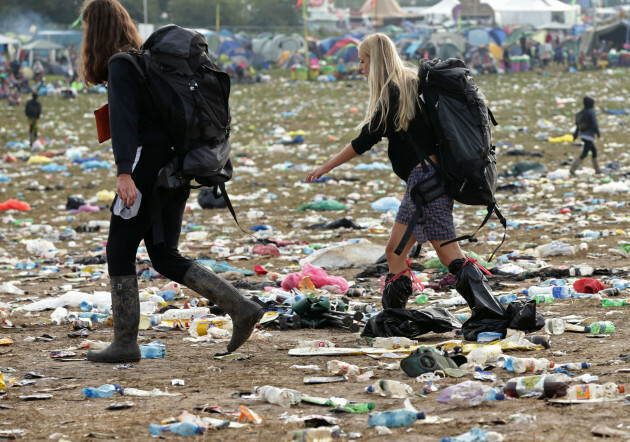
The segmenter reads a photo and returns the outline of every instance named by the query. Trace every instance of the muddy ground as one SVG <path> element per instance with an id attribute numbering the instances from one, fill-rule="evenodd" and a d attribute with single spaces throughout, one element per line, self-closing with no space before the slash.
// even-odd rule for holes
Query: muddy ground
<path id="1" fill-rule="evenodd" d="M 327 408 L 303 403 L 287 410 L 258 400 L 234 397 L 234 392 L 251 392 L 255 386 L 265 384 L 293 388 L 314 396 L 340 396 L 356 402 L 376 402 L 376 411 L 402 408 L 404 400 L 379 397 L 363 392 L 367 384 L 351 379 L 344 383 L 305 385 L 302 378 L 316 373 L 289 368 L 293 365 L 315 364 L 324 370 L 329 357 L 290 357 L 287 352 L 301 339 L 327 339 L 346 347 L 357 347 L 360 336 L 335 328 L 288 330 L 265 329 L 271 335 L 262 341 L 249 342 L 239 350 L 250 359 L 230 361 L 214 359 L 214 354 L 225 351 L 225 342 L 193 343 L 182 340 L 190 335 L 184 330 L 142 330 L 140 342 L 161 341 L 167 346 L 165 359 L 145 359 L 127 369 L 85 362 L 77 339 L 69 338 L 70 324 L 50 325 L 50 311 L 32 313 L 16 312 L 8 318 L 14 326 L 0 329 L 0 338 L 11 338 L 14 344 L 0 347 L 0 366 L 9 385 L 0 399 L 0 431 L 23 429 L 27 440 L 53 439 L 86 440 L 91 438 L 149 440 L 148 426 L 186 411 L 203 416 L 220 417 L 195 409 L 208 404 L 231 412 L 244 404 L 263 418 L 262 424 L 207 433 L 197 438 L 276 441 L 305 425 L 285 422 L 282 418 L 291 415 L 327 414 Z M 564 169 L 581 148 L 570 143 L 549 143 L 541 131 L 552 137 L 570 133 L 572 119 L 584 94 L 597 96 L 602 139 L 599 143 L 601 165 L 611 165 L 603 176 L 595 176 L 587 161 L 577 178 L 548 178 L 544 175 L 501 178 L 498 200 L 512 224 L 499 255 L 511 252 L 532 253 L 535 246 L 559 239 L 577 247 L 586 242 L 587 248 L 572 255 L 543 258 L 553 268 L 585 263 L 597 269 L 619 269 L 619 276 L 628 277 L 628 259 L 609 251 L 628 239 L 627 191 L 618 194 L 594 193 L 594 187 L 610 181 L 624 182 L 628 170 L 627 115 L 606 114 L 603 109 L 624 109 L 628 87 L 627 70 L 568 75 L 561 72 L 479 77 L 480 82 L 501 124 L 493 135 L 499 146 L 499 169 L 508 172 L 516 161 L 531 160 L 542 162 L 550 172 Z M 344 146 L 352 137 L 368 93 L 365 82 L 330 84 L 293 84 L 279 80 L 271 85 L 235 86 L 232 96 L 236 166 L 235 180 L 229 188 L 243 225 L 270 224 L 275 228 L 274 238 L 324 245 L 350 238 L 364 238 L 384 246 L 393 215 L 372 210 L 371 203 L 384 196 L 400 196 L 404 189 L 390 171 L 359 171 L 348 165 L 330 174 L 336 180 L 311 186 L 301 183 L 306 171 Z M 108 289 L 108 280 L 70 277 L 77 268 L 65 262 L 101 255 L 107 231 L 79 233 L 74 239 L 53 241 L 60 253 L 32 270 L 17 270 L 11 258 L 38 260 L 29 255 L 22 240 L 44 236 L 19 220 L 31 218 L 33 225 L 51 225 L 55 231 L 86 226 L 90 220 L 107 220 L 107 211 L 70 215 L 64 206 L 68 195 L 79 194 L 91 199 L 101 189 L 114 189 L 114 173 L 103 168 L 85 172 L 62 156 L 67 146 L 87 146 L 88 152 L 112 163 L 110 147 L 96 145 L 91 111 L 105 100 L 101 95 L 85 95 L 70 103 L 58 97 L 42 97 L 45 115 L 40 134 L 49 139 L 44 148 L 58 163 L 68 165 L 68 173 L 44 173 L 15 148 L 4 149 L 23 160 L 2 167 L 12 181 L 3 185 L 3 199 L 19 198 L 32 204 L 32 212 L 3 212 L 1 249 L 4 263 L 0 282 L 14 281 L 27 295 L 0 294 L 0 301 L 14 307 L 65 293 L 64 284 L 88 293 Z M 630 434 L 630 419 L 623 401 L 562 406 L 534 398 L 488 402 L 473 408 L 458 408 L 436 402 L 436 392 L 410 400 L 418 410 L 449 421 L 415 424 L 383 437 L 367 425 L 367 414 L 334 414 L 345 434 L 360 433 L 361 440 L 434 440 L 463 433 L 475 427 L 497 432 L 510 441 L 594 440 L 593 428 L 599 424 Z M 593 339 L 584 334 L 568 333 L 552 337 L 550 350 L 509 352 L 514 355 L 544 357 L 557 362 L 591 362 L 593 367 L 581 372 L 599 376 L 599 382 L 630 383 L 623 356 L 630 354 L 627 307 L 603 308 L 599 300 L 566 299 L 538 306 L 545 318 L 580 315 L 589 320 L 611 320 L 618 326 L 612 335 Z M 226 210 L 200 210 L 193 205 L 185 217 L 181 247 L 185 255 L 223 260 L 208 250 L 220 238 L 233 247 L 252 243 L 237 231 Z M 281 248 L 279 257 L 259 257 L 228 262 L 241 269 L 252 270 L 257 263 L 283 275 L 298 270 L 304 243 Z M 82 389 L 109 383 L 146 390 L 157 388 L 181 395 L 149 398 L 116 396 L 102 399 L 84 399 Z M 27 138 L 22 109 L 1 108 L 1 145 Z M 373 370 L 376 378 L 405 381 L 421 394 L 423 385 L 398 370 L 388 371 L 367 355 L 337 358 Z M 318 221 L 332 221 L 346 216 L 374 221 L 371 229 L 318 232 L 305 227 Z M 546 278 L 533 274 L 493 279 L 495 293 L 515 293 Z M 503 230 L 496 226 L 482 230 L 478 244 L 462 244 L 464 249 L 487 256 L 501 240 Z M 335 212 L 295 211 L 318 196 L 333 197 L 349 205 L 348 210 Z M 473 231 L 484 216 L 476 208 L 456 207 L 458 233 Z M 378 293 L 378 278 L 357 279 L 360 268 L 327 271 Z M 388 163 L 384 144 L 354 163 Z M 304 130 L 305 145 L 279 144 L 284 131 Z M 428 334 L 418 338 L 423 345 L 461 338 L 454 333 Z M 111 340 L 112 327 L 98 323 L 89 338 Z M 65 362 L 50 357 L 51 351 L 74 349 L 77 359 Z M 204 242 L 186 241 L 186 232 L 204 228 L 209 234 Z M 605 237 L 585 240 L 577 237 L 584 229 L 607 233 Z M 469 375 L 460 379 L 446 378 L 436 383 L 442 388 L 473 378 Z M 108 411 L 110 404 L 132 400 L 133 408 Z M 141 288 L 160 287 L 167 281 L 141 280 Z M 29 401 L 20 397 L 51 393 L 50 400 Z M 49 276 L 41 270 L 44 265 L 60 266 L 61 272 Z M 507 381 L 513 374 L 495 367 L 499 381 Z M 506 155 L 511 147 L 524 149 L 526 156 Z M 542 117 L 554 126 L 543 130 L 535 124 Z M 265 282 L 265 276 L 246 276 L 248 283 Z M 27 339 L 45 335 L 54 337 L 49 343 Z M 433 255 L 426 248 L 417 262 L 423 263 Z M 172 386 L 173 378 L 185 380 L 184 386 Z M 380 306 L 378 296 L 362 299 Z M 436 282 L 442 274 L 430 269 Z M 608 274 L 594 276 L 605 283 Z M 108 202 L 94 201 L 95 205 L 106 207 Z"/>

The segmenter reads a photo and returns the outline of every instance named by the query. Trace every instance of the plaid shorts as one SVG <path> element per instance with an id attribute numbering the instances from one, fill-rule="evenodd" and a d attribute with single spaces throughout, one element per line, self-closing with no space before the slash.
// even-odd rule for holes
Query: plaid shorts
<path id="1" fill-rule="evenodd" d="M 453 206 L 453 200 L 447 194 L 443 194 L 429 203 L 422 207 L 424 223 L 419 222 L 414 229 L 414 234 L 418 243 L 422 244 L 428 241 L 455 239 L 456 235 L 452 214 Z M 418 183 L 426 180 L 435 175 L 435 171 L 429 164 L 427 173 L 424 172 L 422 167 L 418 166 L 413 169 L 408 179 L 406 191 L 396 217 L 396 222 L 408 226 L 416 207 L 410 196 L 411 189 Z"/>

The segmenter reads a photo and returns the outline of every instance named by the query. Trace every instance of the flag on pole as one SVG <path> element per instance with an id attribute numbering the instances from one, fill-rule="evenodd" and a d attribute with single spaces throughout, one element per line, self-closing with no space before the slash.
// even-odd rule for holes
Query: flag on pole
<path id="1" fill-rule="evenodd" d="M 81 24 L 82 17 L 81 15 L 72 23 L 71 28 L 73 28 Z"/>
<path id="2" fill-rule="evenodd" d="M 369 0 L 371 1 L 367 2 L 366 3 L 360 10 L 361 13 L 366 13 L 371 10 L 372 7 L 375 1 L 376 0 Z"/>

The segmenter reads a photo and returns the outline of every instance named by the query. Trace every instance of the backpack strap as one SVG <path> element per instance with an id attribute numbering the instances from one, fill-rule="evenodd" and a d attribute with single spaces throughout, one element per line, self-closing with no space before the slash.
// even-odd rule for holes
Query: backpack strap
<path id="1" fill-rule="evenodd" d="M 474 237 L 482 227 L 483 228 L 490 218 L 493 212 L 495 213 L 501 224 L 504 228 L 503 238 L 501 242 L 492 253 L 487 261 L 491 261 L 497 251 L 503 244 L 506 238 L 507 226 L 507 222 L 498 208 L 496 201 L 493 200 L 487 207 L 487 213 L 484 219 L 476 231 L 471 235 L 466 235 L 462 236 L 452 239 L 440 244 L 440 247 L 456 242 L 464 240 L 468 240 L 470 242 L 475 242 L 479 241 Z"/>

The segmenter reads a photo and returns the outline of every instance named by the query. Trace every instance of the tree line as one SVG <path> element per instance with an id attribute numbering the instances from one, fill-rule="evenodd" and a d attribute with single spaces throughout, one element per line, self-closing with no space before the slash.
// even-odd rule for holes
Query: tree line
<path id="1" fill-rule="evenodd" d="M 183 26 L 213 28 L 216 22 L 217 12 L 217 5 L 219 5 L 220 27 L 258 27 L 265 28 L 298 26 L 301 22 L 301 10 L 296 7 L 296 0 L 146 0 L 148 21 L 153 24 L 176 23 Z M 14 32 L 25 32 L 21 29 L 10 29 L 12 24 L 16 23 L 15 17 L 22 17 L 37 24 L 56 25 L 61 28 L 69 28 L 76 20 L 83 0 L 0 0 L 0 33 L 10 30 Z M 120 0 L 135 21 L 139 23 L 144 22 L 144 0 Z"/>

